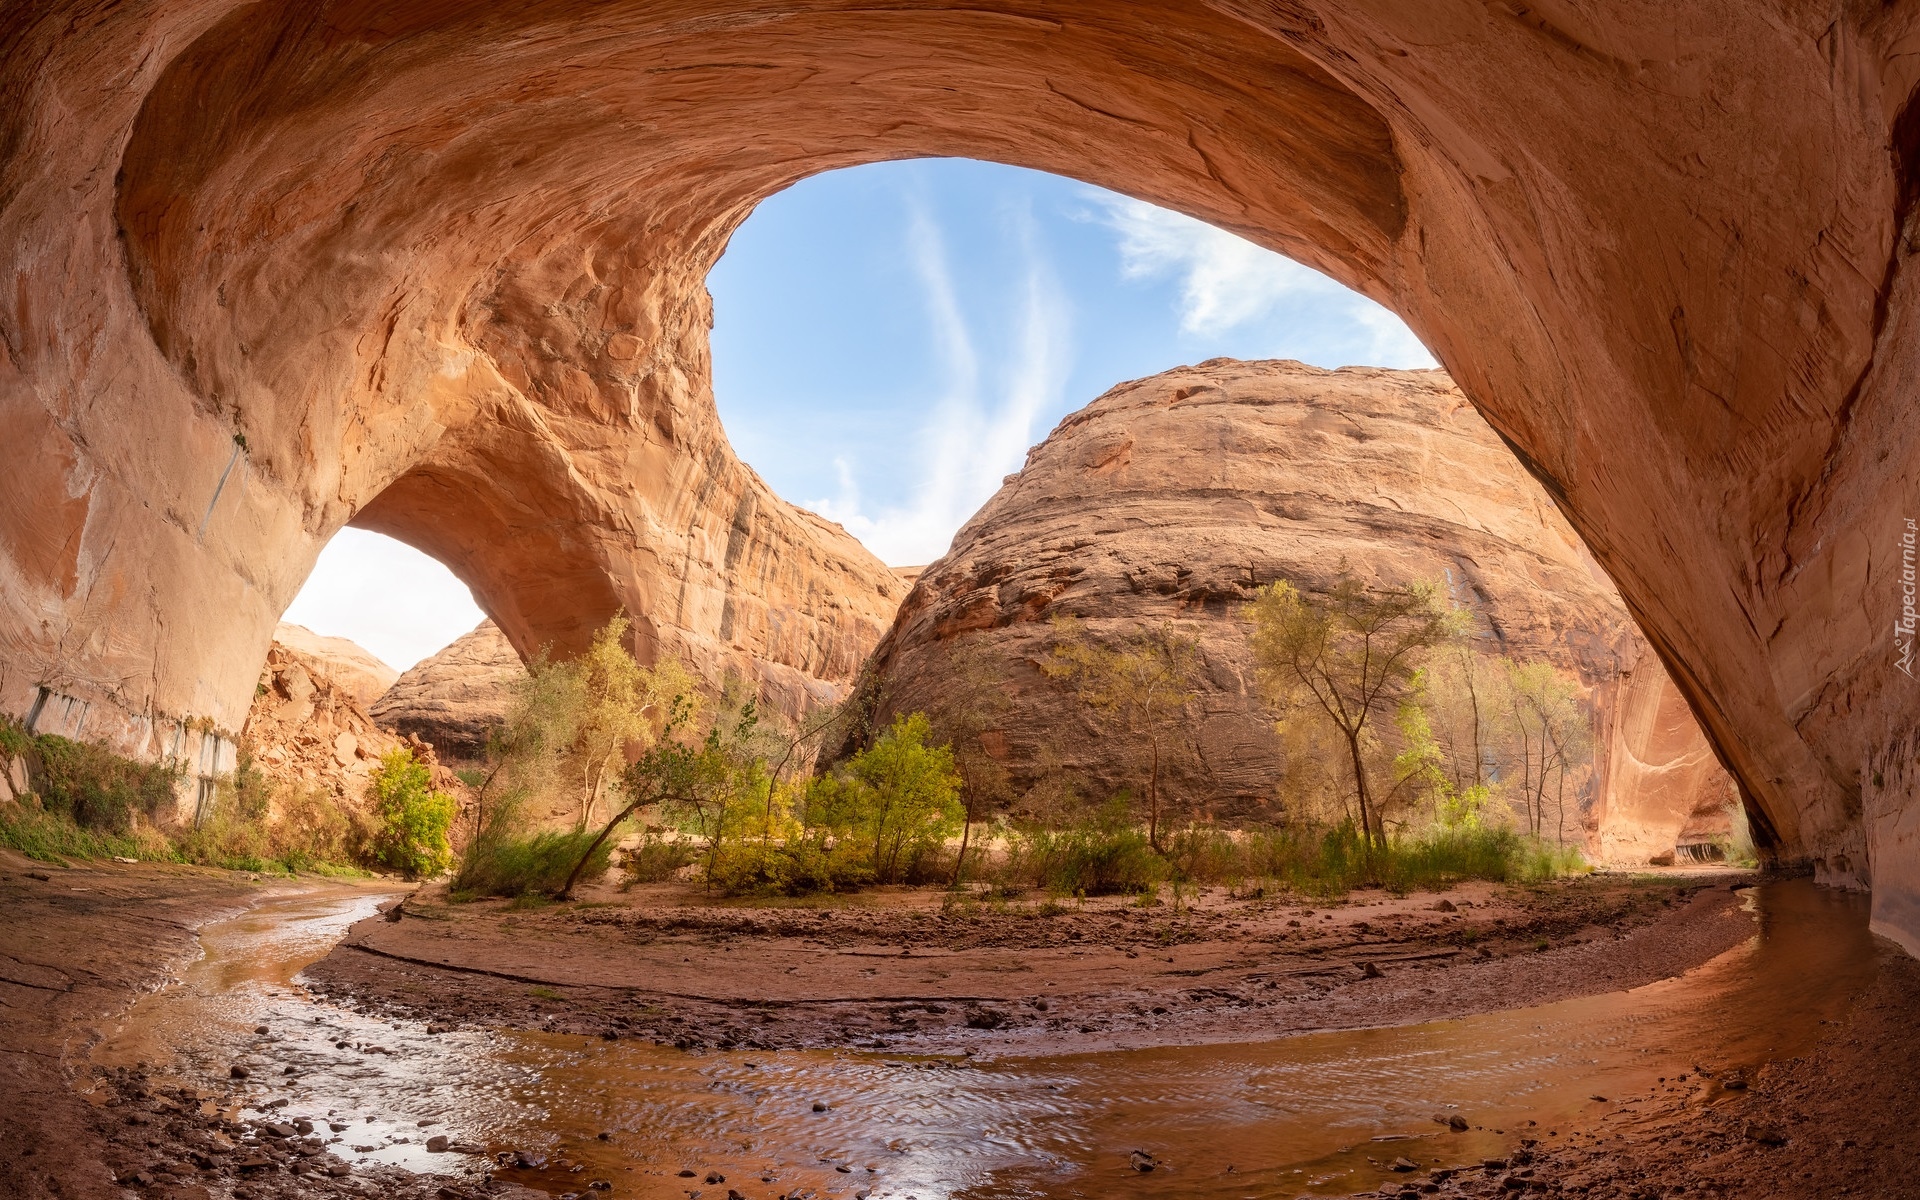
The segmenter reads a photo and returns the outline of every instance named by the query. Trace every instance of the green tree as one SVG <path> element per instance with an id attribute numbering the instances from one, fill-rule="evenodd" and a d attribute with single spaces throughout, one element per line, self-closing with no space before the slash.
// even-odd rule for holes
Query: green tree
<path id="1" fill-rule="evenodd" d="M 586 652 L 568 661 L 551 661 L 544 651 L 528 664 L 527 675 L 516 684 L 508 719 L 489 733 L 485 767 L 476 783 L 475 823 L 476 835 L 498 815 L 511 823 L 531 818 L 535 802 L 544 801 L 551 816 L 573 811 L 576 832 L 586 829 L 600 800 L 631 754 L 644 750 L 661 734 L 672 698 L 691 693 L 692 681 L 677 659 L 663 658 L 653 669 L 641 666 L 625 645 L 632 624 L 619 613 L 597 632 Z"/>
<path id="2" fill-rule="evenodd" d="M 847 725 L 861 710 L 850 696 L 840 703 L 804 714 L 789 730 L 772 731 L 768 740 L 771 748 L 759 783 L 764 796 L 760 837 L 760 870 L 765 875 L 769 866 L 775 830 L 797 796 L 804 798 L 807 788 L 806 777 L 810 775 L 825 745 L 837 734 L 843 735 Z"/>
<path id="3" fill-rule="evenodd" d="M 371 778 L 369 794 L 376 824 L 372 850 L 378 861 L 412 879 L 430 876 L 445 870 L 453 862 L 448 837 L 455 812 L 455 801 L 449 794 L 433 789 L 429 767 L 415 759 L 410 749 L 399 746 L 383 755 Z"/>
<path id="4" fill-rule="evenodd" d="M 578 694 L 571 753 L 582 792 L 577 828 L 586 829 L 611 773 L 617 775 L 630 747 L 649 745 L 664 726 L 666 707 L 691 690 L 689 678 L 676 659 L 664 657 L 652 671 L 640 665 L 625 645 L 632 622 L 621 612 L 597 633 L 587 651 L 569 664 Z"/>
<path id="5" fill-rule="evenodd" d="M 956 639 L 946 648 L 946 667 L 941 680 L 940 697 L 928 713 L 933 739 L 948 744 L 960 782 L 963 824 L 951 882 L 959 884 L 974 825 L 985 819 L 995 803 L 1008 796 L 1010 774 L 993 751 L 991 741 L 1002 736 L 1013 707 L 1004 671 L 988 645 L 981 640 L 963 641 Z"/>
<path id="6" fill-rule="evenodd" d="M 1454 637 L 1460 620 L 1440 604 L 1434 588 L 1421 582 L 1404 587 L 1370 588 L 1345 571 L 1327 593 L 1315 597 L 1282 580 L 1262 589 L 1249 607 L 1254 626 L 1253 651 L 1259 681 L 1282 711 L 1304 707 L 1332 723 L 1349 757 L 1362 831 L 1372 845 L 1385 844 L 1385 827 L 1380 802 L 1390 798 L 1373 784 L 1368 761 L 1373 742 L 1388 735 L 1387 724 L 1418 697 L 1421 667 L 1428 651 Z"/>
<path id="7" fill-rule="evenodd" d="M 666 701 L 662 726 L 656 740 L 621 772 L 622 792 L 627 803 L 615 813 L 586 848 L 556 896 L 568 900 L 581 873 L 620 824 L 647 806 L 679 807 L 690 811 L 715 843 L 721 834 L 717 819 L 734 781 L 729 767 L 734 756 L 725 742 L 726 734 L 720 725 L 714 725 L 703 739 L 692 736 L 691 730 L 697 709 L 696 698 L 690 689 Z M 750 705 L 744 717 L 750 725 L 753 715 Z"/>
<path id="8" fill-rule="evenodd" d="M 1442 750 L 1453 791 L 1457 793 L 1490 783 L 1489 771 L 1497 773 L 1502 715 L 1506 710 L 1505 687 L 1506 675 L 1499 663 L 1483 653 L 1480 644 L 1488 638 L 1483 621 L 1471 607 L 1456 607 L 1461 633 L 1428 656 L 1422 702 L 1431 719 L 1435 740 Z"/>
<path id="9" fill-rule="evenodd" d="M 1158 851 L 1161 799 L 1159 784 L 1160 767 L 1167 748 L 1185 731 L 1187 710 L 1203 679 L 1203 665 L 1196 640 L 1168 622 L 1118 638 L 1115 646 L 1094 641 L 1081 621 L 1070 617 L 1058 617 L 1053 620 L 1054 644 L 1041 669 L 1050 677 L 1067 683 L 1122 746 L 1123 753 L 1143 745 L 1148 759 L 1146 770 L 1150 844 Z"/>
<path id="10" fill-rule="evenodd" d="M 1520 800 L 1530 835 L 1543 838 L 1550 795 L 1556 821 L 1556 842 L 1564 846 L 1567 789 L 1570 777 L 1578 777 L 1592 759 L 1592 728 L 1580 702 L 1580 687 L 1576 679 L 1545 661 L 1517 662 L 1506 660 L 1508 714 L 1518 751 Z"/>
<path id="11" fill-rule="evenodd" d="M 929 746 L 930 724 L 923 712 L 898 717 L 870 748 L 849 760 L 845 774 L 861 788 L 855 798 L 860 805 L 862 831 L 872 847 L 871 859 L 874 876 L 879 882 L 897 882 L 902 876 L 902 868 L 917 854 L 942 844 L 965 820 L 959 800 L 961 781 L 948 746 Z"/>
<path id="12" fill-rule="evenodd" d="M 552 663 L 543 652 L 527 665 L 527 672 L 514 683 L 507 721 L 489 731 L 482 772 L 468 785 L 474 789 L 474 832 L 477 839 L 496 817 L 501 818 L 502 829 L 518 820 L 526 804 L 557 792 L 565 775 L 565 759 L 578 731 L 582 693 L 576 668 L 570 663 Z"/>

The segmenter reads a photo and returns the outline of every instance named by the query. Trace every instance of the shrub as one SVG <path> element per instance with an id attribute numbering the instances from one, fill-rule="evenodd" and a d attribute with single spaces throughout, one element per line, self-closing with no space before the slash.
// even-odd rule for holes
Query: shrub
<path id="1" fill-rule="evenodd" d="M 12 753 L 21 739 L 39 760 L 38 798 L 0 813 L 0 842 L 40 859 L 126 857 L 155 861 L 176 861 L 251 871 L 336 870 L 358 857 L 369 838 L 363 817 L 318 788 L 294 788 L 277 795 L 246 744 L 239 745 L 235 772 L 217 782 L 212 805 L 193 826 L 167 836 L 150 819 L 174 803 L 174 787 L 182 772 L 177 764 L 144 764 L 124 759 L 100 746 L 47 735 L 32 737 L 0 718 L 0 731 L 18 735 L 5 741 Z"/>
<path id="2" fill-rule="evenodd" d="M 436 874 L 451 865 L 452 856 L 448 838 L 456 807 L 452 796 L 431 788 L 431 775 L 426 765 L 415 760 L 410 750 L 400 746 L 386 753 L 372 775 L 370 789 L 375 826 L 371 848 L 375 860 L 413 879 Z"/>
<path id="3" fill-rule="evenodd" d="M 542 832 L 527 836 L 491 826 L 469 846 L 450 888 L 454 893 L 469 896 L 515 897 L 558 891 L 595 837 L 595 831 Z M 613 845 L 609 839 L 598 846 L 581 872 L 582 880 L 603 877 L 609 868 Z"/>
<path id="4" fill-rule="evenodd" d="M 1013 877 L 1058 895 L 1103 895 L 1145 893 L 1169 876 L 1168 862 L 1153 849 L 1147 833 L 1131 823 L 1129 796 L 1121 792 L 1082 822 L 1062 830 L 1033 828 L 1016 835 L 1017 849 L 1008 856 Z"/>
<path id="5" fill-rule="evenodd" d="M 901 716 L 871 747 L 850 759 L 832 820 L 865 846 L 870 846 L 870 864 L 874 878 L 881 882 L 903 882 L 927 875 L 930 860 L 938 855 L 948 837 L 958 833 L 965 816 L 959 802 L 960 779 L 949 748 L 926 746 L 931 726 L 923 713 Z"/>
<path id="6" fill-rule="evenodd" d="M 1240 844 L 1229 831 L 1202 825 L 1193 825 L 1172 832 L 1164 838 L 1164 855 L 1175 883 L 1193 882 L 1237 884 L 1247 876 L 1248 859 Z"/>
<path id="7" fill-rule="evenodd" d="M 899 717 L 870 747 L 854 755 L 840 770 L 793 789 L 768 776 L 743 734 L 724 739 L 717 729 L 691 760 L 711 763 L 700 775 L 711 782 L 696 805 L 681 801 L 669 805 L 705 843 L 707 883 L 729 893 L 803 893 L 850 889 L 873 883 L 921 883 L 952 878 L 952 861 L 946 842 L 963 828 L 964 812 L 959 800 L 960 779 L 949 747 L 927 745 L 931 725 L 923 713 Z"/>
<path id="8" fill-rule="evenodd" d="M 69 817 L 78 825 L 89 830 L 125 835 L 132 831 L 136 815 L 151 819 L 175 804 L 175 788 L 184 771 L 176 763 L 140 763 L 121 757 L 99 744 L 74 741 L 54 735 L 41 735 L 32 739 L 41 763 L 37 788 L 46 810 Z"/>
<path id="9" fill-rule="evenodd" d="M 34 738 L 11 716 L 0 713 L 0 756 L 13 757 L 17 758 L 26 756 L 33 746 Z"/>
<path id="10" fill-rule="evenodd" d="M 650 830 L 643 833 L 640 843 L 626 853 L 621 865 L 628 878 L 628 883 L 656 883 L 665 881 L 694 860 L 694 846 L 683 840 L 656 837 Z"/>
<path id="11" fill-rule="evenodd" d="M 316 786 L 289 786 L 274 796 L 263 777 L 250 778 L 244 767 L 251 757 L 243 752 L 241 769 L 217 784 L 214 804 L 196 825 L 176 836 L 173 855 L 186 862 L 237 870 L 333 873 L 364 857 L 372 834 L 366 817 Z"/>
<path id="12" fill-rule="evenodd" d="M 737 843 L 711 861 L 711 881 L 713 885 L 730 894 L 773 894 L 796 895 L 853 890 L 874 883 L 871 859 L 865 847 L 850 838 L 837 840 L 819 837 L 795 837 L 763 851 L 755 844 Z"/>
<path id="13" fill-rule="evenodd" d="M 82 828 L 67 817 L 27 807 L 0 805 L 0 844 L 39 861 L 62 864 L 68 858 L 97 859 L 119 856 L 163 861 L 171 857 L 167 842 L 148 827 L 127 835 L 98 832 Z"/>
<path id="14" fill-rule="evenodd" d="M 1201 883 L 1262 877 L 1301 894 L 1334 899 L 1362 885 L 1377 884 L 1397 893 L 1443 889 L 1470 878 L 1502 882 L 1530 882 L 1582 871 L 1586 867 L 1577 850 L 1536 841 L 1508 829 L 1472 825 L 1436 826 L 1420 834 L 1390 838 L 1385 845 L 1370 845 L 1351 822 L 1327 828 L 1269 829 L 1249 832 L 1236 842 L 1239 860 L 1218 875 L 1190 875 Z"/>

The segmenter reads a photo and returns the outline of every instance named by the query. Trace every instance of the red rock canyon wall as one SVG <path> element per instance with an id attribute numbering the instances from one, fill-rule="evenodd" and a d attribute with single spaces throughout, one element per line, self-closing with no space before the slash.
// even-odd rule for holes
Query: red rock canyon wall
<path id="1" fill-rule="evenodd" d="M 1481 652 L 1549 662 L 1579 678 L 1596 724 L 1596 767 L 1582 813 L 1570 802 L 1565 832 L 1608 862 L 1641 862 L 1670 851 L 1696 807 L 1724 816 L 1730 782 L 1609 582 L 1594 568 L 1571 527 L 1442 371 L 1324 370 L 1297 363 L 1216 360 L 1119 385 L 1064 420 L 957 536 L 948 554 L 924 569 L 873 659 L 880 725 L 901 711 L 945 709 L 957 655 L 990 667 L 1009 706 L 983 745 L 1009 771 L 1015 795 L 1056 773 L 1094 800 L 1142 785 L 1137 762 L 1117 761 L 1110 743 L 1069 691 L 1040 672 L 1054 640 L 1052 617 L 1075 616 L 1097 640 L 1168 621 L 1196 640 L 1204 671 L 1185 732 L 1165 749 L 1162 784 L 1174 812 L 1234 821 L 1279 818 L 1276 786 L 1288 766 L 1253 675 L 1246 602 L 1278 578 L 1320 591 L 1346 569 L 1378 585 L 1431 580 L 1479 618 Z"/>
<path id="2" fill-rule="evenodd" d="M 403 535 L 461 572 L 518 647 L 570 646 L 622 602 L 655 640 L 773 664 L 795 689 L 824 679 L 882 611 L 836 608 L 875 567 L 850 543 L 780 507 L 727 454 L 708 401 L 704 273 L 754 202 L 810 172 L 882 158 L 957 153 L 1061 172 L 1192 213 L 1296 256 L 1397 309 L 1547 488 L 1613 579 L 1738 780 L 1768 852 L 1874 890 L 1877 927 L 1920 947 L 1920 805 L 1913 681 L 1894 665 L 1905 520 L 1919 515 L 1920 280 L 1914 271 L 1916 6 L 1729 0 L 1489 5 L 1477 0 L 1069 0 L 848 7 L 833 0 L 505 0 L 501 3 L 19 0 L 0 12 L 0 429 L 0 704 L 24 712 L 44 693 L 140 746 L 187 715 L 238 726 L 274 624 L 328 536 L 350 520 Z"/>

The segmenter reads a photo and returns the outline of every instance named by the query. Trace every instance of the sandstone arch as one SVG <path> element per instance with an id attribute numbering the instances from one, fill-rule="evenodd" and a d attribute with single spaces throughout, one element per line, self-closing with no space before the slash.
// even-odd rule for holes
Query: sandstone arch
<path id="1" fill-rule="evenodd" d="M 1915 277 L 1909 270 L 1914 7 L 1713 1 L 1508 5 L 1469 0 L 1028 0 L 852 6 L 820 0 L 519 0 L 498 4 L 133 0 L 104 8 L 26 0 L 0 15 L 1 410 L 10 462 L 0 477 L 0 700 L 19 711 L 42 684 L 132 713 L 195 713 L 236 724 L 273 624 L 327 535 L 355 516 L 398 529 L 426 480 L 462 478 L 505 442 L 567 484 L 525 521 L 581 538 L 575 569 L 651 614 L 662 580 L 719 579 L 677 636 L 730 653 L 745 645 L 804 687 L 839 645 L 835 585 L 872 568 L 842 537 L 768 504 L 723 447 L 707 393 L 705 270 L 754 201 L 810 172 L 885 157 L 959 153 L 1069 174 L 1190 212 L 1305 260 L 1400 311 L 1553 494 L 1614 578 L 1746 793 L 1759 832 L 1781 856 L 1813 860 L 1829 880 L 1873 883 L 1879 927 L 1920 946 L 1920 843 L 1913 682 L 1892 665 L 1906 517 L 1916 516 Z M 784 610 L 747 611 L 776 575 L 802 597 Z"/>

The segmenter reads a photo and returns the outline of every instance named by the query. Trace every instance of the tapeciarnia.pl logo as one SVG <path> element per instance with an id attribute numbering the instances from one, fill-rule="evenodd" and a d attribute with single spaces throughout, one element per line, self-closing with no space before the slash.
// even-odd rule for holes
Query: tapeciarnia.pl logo
<path id="1" fill-rule="evenodd" d="M 1913 678 L 1916 624 L 1916 522 L 1914 518 L 1905 518 L 1901 541 L 1902 553 L 1902 567 L 1900 582 L 1902 602 L 1900 614 L 1895 624 L 1896 667 L 1909 677 Z"/>

